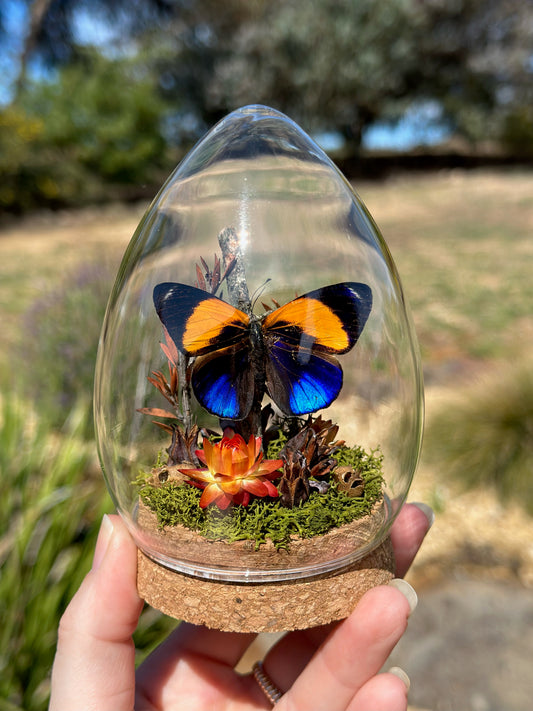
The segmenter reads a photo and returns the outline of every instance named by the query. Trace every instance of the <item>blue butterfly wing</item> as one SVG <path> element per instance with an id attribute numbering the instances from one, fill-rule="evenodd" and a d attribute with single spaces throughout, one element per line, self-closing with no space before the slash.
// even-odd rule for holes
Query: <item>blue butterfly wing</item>
<path id="1" fill-rule="evenodd" d="M 178 283 L 161 283 L 156 286 L 153 294 L 154 304 L 160 319 L 179 351 L 194 359 L 192 366 L 191 382 L 194 393 L 199 403 L 212 414 L 225 419 L 242 419 L 248 414 L 253 402 L 254 378 L 250 363 L 249 319 L 246 314 L 220 299 L 197 288 Z"/>
<path id="2" fill-rule="evenodd" d="M 351 350 L 360 336 L 372 308 L 372 292 L 366 284 L 346 282 L 324 287 L 306 294 L 266 315 L 261 326 L 265 355 L 260 360 L 251 357 L 250 320 L 246 314 L 214 296 L 193 287 L 175 283 L 158 284 L 154 290 L 154 304 L 161 320 L 180 351 L 195 359 L 192 368 L 191 383 L 197 399 L 204 408 L 218 417 L 237 420 L 246 417 L 253 405 L 256 370 L 265 368 L 266 387 L 270 396 L 283 412 L 292 416 L 307 414 L 329 406 L 339 394 L 343 381 L 342 369 L 336 357 Z"/>
<path id="3" fill-rule="evenodd" d="M 327 354 L 315 352 L 311 349 L 301 347 L 297 349 L 283 339 L 271 344 L 266 366 L 267 388 L 272 399 L 285 414 L 296 416 L 314 412 L 329 406 L 338 396 L 343 384 L 343 372 L 336 358 Z"/>
<path id="4" fill-rule="evenodd" d="M 372 292 L 366 284 L 346 282 L 323 287 L 301 296 L 268 314 L 263 321 L 263 335 L 267 353 L 266 372 L 266 384 L 270 396 L 283 412 L 289 415 L 303 415 L 328 407 L 338 396 L 343 384 L 343 374 L 341 366 L 335 355 L 345 354 L 352 349 L 362 332 L 372 308 Z"/>
<path id="5" fill-rule="evenodd" d="M 249 412 L 253 404 L 254 386 L 254 376 L 250 363 L 249 348 L 246 343 L 239 345 L 219 350 L 197 358 L 193 366 L 191 380 L 194 393 L 197 399 L 203 407 L 211 413 L 221 418 L 235 420 L 243 419 Z"/>

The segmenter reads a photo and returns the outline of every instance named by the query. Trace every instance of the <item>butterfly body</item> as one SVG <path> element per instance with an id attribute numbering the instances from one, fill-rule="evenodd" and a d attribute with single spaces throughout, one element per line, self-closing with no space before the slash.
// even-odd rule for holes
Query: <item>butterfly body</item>
<path id="1" fill-rule="evenodd" d="M 348 352 L 356 343 L 371 311 L 372 297 L 370 288 L 365 284 L 345 282 L 312 291 L 261 317 L 245 313 L 224 301 L 200 289 L 177 283 L 159 283 L 154 290 L 154 304 L 159 317 L 179 351 L 194 360 L 191 373 L 192 388 L 200 404 L 211 413 L 226 419 L 240 420 L 247 416 L 255 402 L 260 401 L 265 391 L 285 414 L 295 416 L 311 413 L 328 406 L 336 399 L 342 387 L 343 373 L 336 356 Z"/>

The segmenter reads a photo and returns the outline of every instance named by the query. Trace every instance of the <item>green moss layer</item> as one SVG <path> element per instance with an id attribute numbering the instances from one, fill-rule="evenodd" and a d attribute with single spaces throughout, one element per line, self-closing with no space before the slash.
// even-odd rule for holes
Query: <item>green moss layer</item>
<path id="1" fill-rule="evenodd" d="M 237 505 L 221 512 L 214 504 L 202 510 L 199 505 L 201 490 L 188 484 L 178 484 L 170 481 L 158 486 L 147 484 L 141 485 L 140 496 L 144 504 L 156 513 L 160 528 L 181 525 L 198 533 L 209 540 L 223 540 L 230 543 L 241 540 L 254 540 L 257 548 L 269 538 L 277 549 L 289 547 L 291 536 L 306 538 L 325 534 L 334 527 L 338 527 L 369 514 L 377 500 L 382 499 L 382 455 L 378 452 L 367 453 L 361 448 L 342 447 L 334 456 L 340 464 L 356 467 L 365 484 L 362 497 L 349 497 L 332 483 L 325 495 L 314 490 L 307 501 L 292 509 L 282 507 L 277 499 L 254 499 L 246 506 Z"/>

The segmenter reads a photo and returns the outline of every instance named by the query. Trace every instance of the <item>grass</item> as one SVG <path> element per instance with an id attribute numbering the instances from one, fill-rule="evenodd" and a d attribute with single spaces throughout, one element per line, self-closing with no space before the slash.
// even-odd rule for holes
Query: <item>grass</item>
<path id="1" fill-rule="evenodd" d="M 413 313 L 425 360 L 433 362 L 450 356 L 483 359 L 516 356 L 518 347 L 528 348 L 526 343 L 517 344 L 524 320 L 531 321 L 533 244 L 531 226 L 533 175 L 527 172 L 480 172 L 447 172 L 434 176 L 399 177 L 384 183 L 363 183 L 355 186 L 367 205 L 386 238 L 398 267 Z M 5 227 L 0 234 L 2 329 L 0 336 L 0 369 L 6 369 L 10 346 L 20 337 L 17 331 L 20 318 L 42 292 L 56 287 L 61 273 L 70 272 L 97 256 L 114 264 L 141 216 L 139 205 L 128 209 L 87 210 L 59 215 L 55 224 L 33 218 Z"/>
<path id="2" fill-rule="evenodd" d="M 44 421 L 39 420 L 23 402 L 11 395 L 2 399 L 0 431 L 0 469 L 3 493 L 0 499 L 0 559 L 3 567 L 0 582 L 0 598 L 4 611 L 0 635 L 0 695 L 6 708 L 40 709 L 46 707 L 48 694 L 48 675 L 55 648 L 58 618 L 87 571 L 95 541 L 97 522 L 109 503 L 98 480 L 86 476 L 94 457 L 92 446 L 77 436 L 83 423 L 76 413 L 71 414 L 69 437 L 55 436 Z"/>
<path id="3" fill-rule="evenodd" d="M 526 173 L 499 174 L 487 172 L 446 174 L 429 178 L 393 180 L 384 189 L 375 185 L 362 186 L 360 192 L 383 232 L 395 259 L 411 306 L 424 359 L 433 362 L 449 357 L 483 359 L 514 357 L 527 347 L 521 335 L 524 319 L 531 323 L 533 245 L 531 238 L 531 192 L 533 188 L 533 175 Z"/>
<path id="4" fill-rule="evenodd" d="M 84 408 L 72 412 L 66 428 L 61 434 L 56 432 L 21 400 L 12 395 L 2 398 L 0 416 L 0 479 L 2 483 L 0 502 L 0 608 L 2 612 L 0 631 L 0 710 L 44 711 L 48 706 L 49 676 L 55 650 L 59 618 L 90 567 L 101 517 L 112 510 L 112 505 L 95 462 L 94 444 L 82 437 L 86 429 Z M 148 609 L 143 615 L 135 636 L 140 661 L 176 623 Z"/>
<path id="5" fill-rule="evenodd" d="M 74 272 L 64 274 L 60 284 L 40 295 L 26 311 L 21 321 L 23 337 L 16 354 L 18 365 L 13 378 L 21 390 L 53 427 L 61 428 L 72 409 L 86 406 L 86 437 L 93 438 L 92 411 L 92 393 L 97 347 L 108 298 L 114 277 L 103 261 L 84 264 Z"/>
<path id="6" fill-rule="evenodd" d="M 528 358 L 520 363 L 497 368 L 472 386 L 457 394 L 429 420 L 426 430 L 426 454 L 441 477 L 453 477 L 467 488 L 493 488 L 504 503 L 512 500 L 520 503 L 533 516 L 533 489 L 531 482 L 533 459 L 533 360 Z"/>

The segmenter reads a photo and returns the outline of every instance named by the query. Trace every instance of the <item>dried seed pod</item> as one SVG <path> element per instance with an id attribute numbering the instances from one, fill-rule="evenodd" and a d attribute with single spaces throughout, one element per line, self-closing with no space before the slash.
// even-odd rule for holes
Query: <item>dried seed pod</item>
<path id="1" fill-rule="evenodd" d="M 193 469 L 196 466 L 189 462 L 183 462 L 172 465 L 166 465 L 159 467 L 154 467 L 151 471 L 151 476 L 148 483 L 155 486 L 169 482 L 176 484 L 180 484 L 188 481 L 188 477 L 181 470 L 189 468 Z"/>
<path id="2" fill-rule="evenodd" d="M 333 441 L 338 431 L 338 426 L 333 424 L 331 420 L 324 421 L 320 415 L 316 420 L 303 427 L 298 433 L 288 440 L 282 452 L 288 454 L 295 452 L 301 452 L 305 459 L 309 477 L 322 477 L 329 473 L 335 464 L 335 460 L 330 457 L 341 443 Z"/>
<path id="3" fill-rule="evenodd" d="M 309 484 L 310 488 L 314 488 L 321 494 L 325 494 L 328 492 L 330 485 L 328 481 L 322 481 L 314 479 L 310 479 Z"/>
<path id="4" fill-rule="evenodd" d="M 364 482 L 361 477 L 359 471 L 349 466 L 338 466 L 333 472 L 333 477 L 337 484 L 338 489 L 350 497 L 358 497 L 362 496 L 364 489 Z"/>

